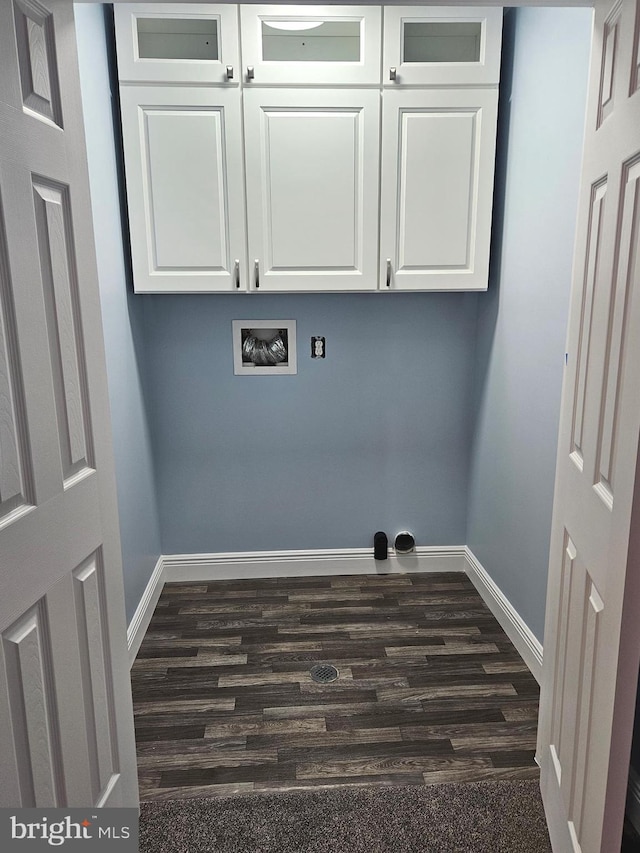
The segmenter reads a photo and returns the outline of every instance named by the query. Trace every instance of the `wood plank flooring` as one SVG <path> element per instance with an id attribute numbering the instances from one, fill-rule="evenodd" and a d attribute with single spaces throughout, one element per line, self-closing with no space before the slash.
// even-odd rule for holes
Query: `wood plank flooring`
<path id="1" fill-rule="evenodd" d="M 539 776 L 534 760 L 539 692 L 537 683 L 464 573 L 241 580 L 166 584 L 132 670 L 132 677 L 141 799 L 150 800 L 349 785 L 412 784 Z M 332 662 L 340 671 L 339 680 L 322 686 L 311 681 L 308 670 L 316 662 Z"/>

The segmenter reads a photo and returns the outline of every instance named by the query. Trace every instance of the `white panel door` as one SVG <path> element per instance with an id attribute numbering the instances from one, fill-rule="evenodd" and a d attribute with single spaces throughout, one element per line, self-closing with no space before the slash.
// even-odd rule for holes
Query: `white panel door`
<path id="1" fill-rule="evenodd" d="M 626 791 L 640 652 L 640 487 L 638 447 L 640 431 L 640 191 L 640 92 L 638 88 L 638 34 L 640 30 L 640 3 L 636 0 L 597 0 L 585 144 L 561 418 L 551 544 L 538 748 L 544 802 L 555 853 L 609 853 L 619 850 Z"/>
<path id="2" fill-rule="evenodd" d="M 502 9 L 494 7 L 467 7 L 445 6 L 420 7 L 410 6 L 386 6 L 385 11 L 383 65 L 382 79 L 385 85 L 497 85 L 499 81 L 502 31 Z"/>
<path id="3" fill-rule="evenodd" d="M 118 76 L 121 81 L 237 84 L 240 78 L 237 5 L 155 3 L 138 3 L 132 4 L 116 3 L 114 7 L 118 68 Z"/>
<path id="4" fill-rule="evenodd" d="M 131 86 L 121 86 L 121 108 L 135 292 L 175 292 L 238 291 L 247 288 L 240 95 L 238 90 L 211 87 Z"/>
<path id="5" fill-rule="evenodd" d="M 244 92 L 245 117 L 249 250 L 251 289 L 287 291 L 373 290 L 377 288 L 379 91 L 361 90 L 256 90 Z"/>
<path id="6" fill-rule="evenodd" d="M 482 290 L 487 289 L 498 95 L 495 89 L 437 90 L 385 91 L 383 98 L 382 184 L 381 196 L 380 255 L 381 288 L 392 290 Z"/>
<path id="7" fill-rule="evenodd" d="M 243 82 L 252 85 L 268 84 L 301 85 L 343 85 L 366 84 L 378 85 L 380 80 L 381 34 L 382 7 L 378 6 L 242 5 L 240 9 L 242 42 Z"/>
<path id="8" fill-rule="evenodd" d="M 0 732 L 0 807 L 136 806 L 138 794 L 120 548 L 101 323 L 72 8 L 70 0 L 19 0 L 0 4 L 0 372 Z"/>

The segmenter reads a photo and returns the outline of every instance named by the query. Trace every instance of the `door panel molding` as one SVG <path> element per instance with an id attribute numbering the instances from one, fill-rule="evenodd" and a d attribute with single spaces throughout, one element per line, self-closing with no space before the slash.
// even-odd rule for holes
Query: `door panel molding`
<path id="1" fill-rule="evenodd" d="M 82 673 L 82 687 L 89 742 L 90 763 L 94 802 L 98 801 L 114 775 L 118 774 L 117 747 L 117 733 L 113 704 L 113 688 L 110 675 L 110 662 L 107 655 L 108 639 L 105 635 L 108 618 L 105 607 L 102 556 L 99 550 L 72 572 L 76 608 L 77 634 L 79 638 Z"/>
<path id="2" fill-rule="evenodd" d="M 590 359 L 595 291 L 598 279 L 599 255 L 602 236 L 602 221 L 607 190 L 607 181 L 605 177 L 592 186 L 589 222 L 587 251 L 581 302 L 579 335 L 576 352 L 577 367 L 575 384 L 572 435 L 570 455 L 579 471 L 583 471 L 584 463 L 583 428 L 585 414 L 586 392 Z"/>
<path id="3" fill-rule="evenodd" d="M 584 154 L 567 347 L 568 358 L 563 389 L 550 554 L 545 645 L 538 739 L 542 792 L 554 853 L 607 853 L 620 848 L 640 657 L 640 542 L 636 533 L 640 526 L 640 388 L 636 377 L 640 353 L 640 268 L 638 260 L 640 159 L 637 130 L 640 125 L 640 99 L 629 91 L 637 61 L 634 40 L 640 7 L 639 0 L 596 0 Z"/>
<path id="4" fill-rule="evenodd" d="M 0 529 L 34 501 L 33 475 L 26 422 L 24 390 L 15 331 L 16 327 L 12 280 L 6 248 L 6 234 L 4 224 L 4 208 L 0 196 Z"/>
<path id="5" fill-rule="evenodd" d="M 16 42 L 18 54 L 23 103 L 25 108 L 36 117 L 62 128 L 61 101 L 57 68 L 53 19 L 53 14 L 36 0 L 14 0 L 16 20 Z"/>
<path id="6" fill-rule="evenodd" d="M 35 180 L 33 185 L 41 274 L 47 312 L 47 326 L 53 373 L 63 479 L 65 485 L 84 468 L 94 468 L 90 444 L 91 428 L 84 381 L 84 346 L 78 330 L 78 277 L 73 248 L 69 243 L 69 236 L 72 232 L 70 201 L 67 187 L 48 181 Z"/>
<path id="7" fill-rule="evenodd" d="M 132 703 L 128 671 L 121 555 L 100 306 L 71 0 L 14 0 L 0 4 L 0 121 L 3 133 L 0 162 L 0 426 L 0 499 L 6 502 L 0 520 L 0 564 L 3 570 L 0 603 L 0 746 L 0 807 L 73 807 L 138 803 Z"/>
<path id="8" fill-rule="evenodd" d="M 57 807 L 65 804 L 65 797 L 58 726 L 58 716 L 52 680 L 51 648 L 44 600 L 42 599 L 1 634 L 10 689 L 9 696 L 13 737 L 16 747 L 20 785 L 20 806 L 25 807 Z"/>

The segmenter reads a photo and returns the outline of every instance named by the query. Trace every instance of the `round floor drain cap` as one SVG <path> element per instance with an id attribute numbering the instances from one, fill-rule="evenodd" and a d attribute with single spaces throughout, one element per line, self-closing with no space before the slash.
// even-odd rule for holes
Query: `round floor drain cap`
<path id="1" fill-rule="evenodd" d="M 335 681 L 339 676 L 339 671 L 335 666 L 328 664 L 315 664 L 310 671 L 310 675 L 313 681 L 320 683 L 329 683 Z"/>

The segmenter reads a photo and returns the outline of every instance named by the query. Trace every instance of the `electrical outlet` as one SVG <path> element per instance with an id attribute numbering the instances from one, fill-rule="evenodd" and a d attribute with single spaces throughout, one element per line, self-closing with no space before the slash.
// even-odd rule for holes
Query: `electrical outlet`
<path id="1" fill-rule="evenodd" d="M 318 336 L 312 336 L 311 341 L 311 358 L 325 358 L 326 353 L 325 346 L 325 338 Z"/>

